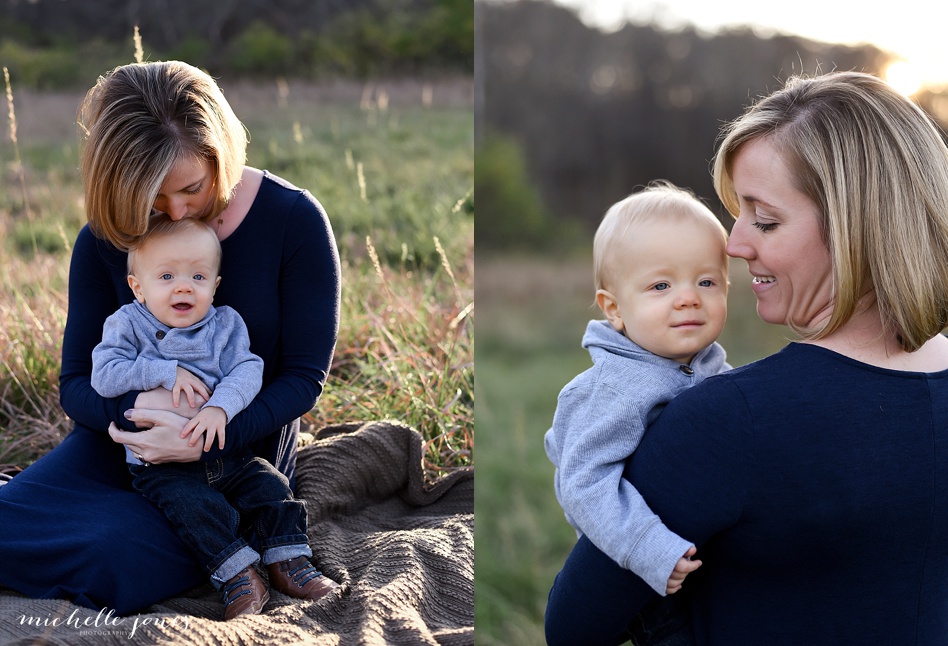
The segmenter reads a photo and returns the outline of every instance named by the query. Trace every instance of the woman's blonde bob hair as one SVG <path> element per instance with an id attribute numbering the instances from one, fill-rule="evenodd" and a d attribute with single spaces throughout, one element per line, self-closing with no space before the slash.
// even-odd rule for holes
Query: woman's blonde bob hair
<path id="1" fill-rule="evenodd" d="M 175 164 L 189 155 L 210 161 L 214 172 L 212 203 L 205 220 L 210 221 L 223 211 L 240 179 L 246 160 L 247 134 L 213 79 L 206 73 L 186 63 L 170 61 L 129 64 L 119 67 L 99 78 L 80 106 L 78 120 L 84 140 L 80 158 L 80 168 L 85 190 L 85 207 L 90 226 L 95 233 L 125 251 L 147 230 L 150 215 L 164 178 Z"/>
<path id="2" fill-rule="evenodd" d="M 869 303 L 866 297 L 871 293 L 876 298 L 885 332 L 895 335 L 904 351 L 914 351 L 943 330 L 948 322 L 948 150 L 936 125 L 920 108 L 874 76 L 853 72 L 836 72 L 818 76 L 789 78 L 783 88 L 753 104 L 742 116 L 725 128 L 713 165 L 714 183 L 719 198 L 733 217 L 738 217 L 740 209 L 731 174 L 735 157 L 745 143 L 765 136 L 781 152 L 798 189 L 818 205 L 822 237 L 831 257 L 834 300 L 831 318 L 817 329 L 800 329 L 798 322 L 787 322 L 808 339 L 821 339 L 838 329 Z"/>

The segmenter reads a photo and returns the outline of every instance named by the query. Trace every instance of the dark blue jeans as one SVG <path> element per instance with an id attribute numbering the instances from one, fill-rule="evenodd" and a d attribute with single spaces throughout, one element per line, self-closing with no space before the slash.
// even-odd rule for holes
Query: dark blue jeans
<path id="1" fill-rule="evenodd" d="M 264 459 L 246 451 L 208 462 L 170 463 L 143 466 L 128 465 L 134 477 L 133 486 L 164 513 L 184 543 L 191 547 L 215 583 L 223 583 L 245 567 L 259 560 L 259 556 L 240 534 L 240 522 L 249 522 L 264 552 L 264 563 L 271 563 L 301 555 L 310 555 L 306 533 L 306 511 L 304 502 L 293 498 L 287 478 Z"/>
<path id="2" fill-rule="evenodd" d="M 546 640 L 552 646 L 618 645 L 631 641 L 638 646 L 687 646 L 693 643 L 688 603 L 685 589 L 666 597 L 659 597 L 640 577 L 620 566 L 582 536 L 569 555 L 550 592 L 545 618 Z"/>
<path id="3" fill-rule="evenodd" d="M 640 611 L 630 626 L 631 642 L 637 646 L 693 646 L 695 642 L 692 631 L 688 588 L 683 588 L 675 594 L 657 598 Z"/>

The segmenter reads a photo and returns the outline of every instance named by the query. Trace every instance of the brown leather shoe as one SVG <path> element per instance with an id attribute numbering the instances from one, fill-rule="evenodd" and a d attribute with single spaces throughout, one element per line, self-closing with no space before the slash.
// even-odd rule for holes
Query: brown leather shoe
<path id="1" fill-rule="evenodd" d="M 269 599 L 269 593 L 266 585 L 253 566 L 248 566 L 224 584 L 221 590 L 223 594 L 225 609 L 225 620 L 229 620 L 244 614 L 259 614 Z"/>
<path id="2" fill-rule="evenodd" d="M 321 598 L 340 585 L 315 569 L 305 555 L 292 559 L 268 565 L 268 574 L 271 587 L 288 596 L 300 599 L 308 599 L 315 600 Z"/>

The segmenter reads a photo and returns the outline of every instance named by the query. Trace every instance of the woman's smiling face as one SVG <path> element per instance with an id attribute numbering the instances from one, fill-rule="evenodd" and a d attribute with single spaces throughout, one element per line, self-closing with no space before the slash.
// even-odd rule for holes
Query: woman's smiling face
<path id="1" fill-rule="evenodd" d="M 757 312 L 762 320 L 776 324 L 793 324 L 805 328 L 812 328 L 829 317 L 832 311 L 833 284 L 830 255 L 820 231 L 820 214 L 818 206 L 795 186 L 790 171 L 777 148 L 769 137 L 760 137 L 744 144 L 734 156 L 731 176 L 740 207 L 739 216 L 733 226 L 727 247 L 728 255 L 747 261 L 758 303 Z"/>

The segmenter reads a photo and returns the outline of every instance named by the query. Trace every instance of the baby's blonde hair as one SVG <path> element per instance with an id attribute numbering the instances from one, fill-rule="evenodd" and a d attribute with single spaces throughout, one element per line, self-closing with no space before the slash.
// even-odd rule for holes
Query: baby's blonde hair
<path id="1" fill-rule="evenodd" d="M 127 273 L 132 275 L 137 253 L 148 241 L 167 236 L 185 234 L 197 236 L 204 235 L 211 241 L 215 254 L 213 266 L 219 274 L 222 257 L 222 249 L 217 235 L 209 224 L 196 218 L 183 218 L 179 220 L 174 220 L 166 214 L 158 213 L 150 217 L 147 232 L 137 240 L 128 252 L 127 263 Z"/>
<path id="2" fill-rule="evenodd" d="M 727 231 L 711 210 L 691 192 L 664 180 L 655 180 L 643 189 L 632 194 L 615 204 L 606 212 L 595 234 L 593 248 L 594 280 L 596 290 L 613 288 L 615 277 L 608 261 L 616 241 L 621 240 L 631 226 L 657 221 L 661 219 L 690 220 L 702 226 L 706 226 L 720 235 L 725 245 L 727 241 Z M 727 268 L 727 255 L 723 260 Z"/>

